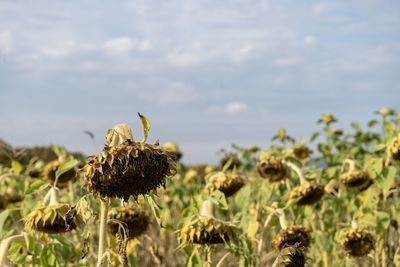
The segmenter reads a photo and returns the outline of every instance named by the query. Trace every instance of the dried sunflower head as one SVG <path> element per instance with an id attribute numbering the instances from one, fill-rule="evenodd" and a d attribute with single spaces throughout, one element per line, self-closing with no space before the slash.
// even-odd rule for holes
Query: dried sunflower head
<path id="1" fill-rule="evenodd" d="M 281 250 L 279 254 L 277 259 L 276 259 L 278 267 L 301 267 L 305 266 L 306 259 L 305 252 L 304 248 L 303 248 L 297 244 L 294 244 L 296 245 L 286 247 Z"/>
<path id="2" fill-rule="evenodd" d="M 267 179 L 271 182 L 277 182 L 282 180 L 286 178 L 288 173 L 288 166 L 280 159 L 273 156 L 267 156 L 269 157 L 264 157 L 259 159 L 257 162 L 256 167 L 258 172 L 260 176 Z"/>
<path id="3" fill-rule="evenodd" d="M 163 144 L 162 148 L 167 151 L 171 152 L 174 156 L 176 161 L 179 161 L 182 157 L 182 153 L 179 148 L 177 144 L 171 142 L 167 142 Z"/>
<path id="4" fill-rule="evenodd" d="M 373 182 L 370 178 L 367 172 L 358 170 L 353 170 L 355 171 L 348 172 L 341 175 L 340 175 L 339 179 L 342 184 L 347 188 L 356 188 L 362 190 L 364 190 L 368 188 Z"/>
<path id="5" fill-rule="evenodd" d="M 55 160 L 50 162 L 45 166 L 44 171 L 44 177 L 48 179 L 51 183 L 54 183 L 56 179 L 56 172 L 62 162 L 59 160 Z M 58 179 L 57 184 L 65 184 L 69 181 L 74 180 L 78 175 L 77 169 L 73 168 L 66 172 L 61 175 Z"/>
<path id="6" fill-rule="evenodd" d="M 302 247 L 307 248 L 310 246 L 311 239 L 310 232 L 305 226 L 301 225 L 294 225 L 292 226 L 291 226 L 286 229 L 282 229 L 274 239 L 273 241 L 273 245 L 275 249 L 275 250 L 279 251 L 288 246 L 292 246 L 296 244 L 296 243 L 300 243 L 298 245 Z"/>
<path id="7" fill-rule="evenodd" d="M 400 134 L 395 138 L 393 139 L 391 143 L 386 149 L 386 153 L 389 159 L 392 160 L 400 161 Z"/>
<path id="8" fill-rule="evenodd" d="M 236 155 L 232 154 L 227 154 L 221 159 L 220 164 L 221 169 L 223 169 L 226 163 L 231 160 L 231 163 L 229 167 L 228 166 L 228 170 L 232 170 L 236 168 L 236 169 L 240 167 L 242 164 L 242 163 L 238 157 Z"/>
<path id="9" fill-rule="evenodd" d="M 375 243 L 373 235 L 367 230 L 359 227 L 355 227 L 357 228 L 352 228 L 347 230 L 344 234 L 344 240 L 342 244 L 342 247 L 348 255 L 355 257 L 360 257 L 366 255 L 374 249 L 374 243 Z"/>
<path id="10" fill-rule="evenodd" d="M 207 183 L 206 188 L 209 192 L 213 192 L 214 191 L 219 190 L 224 193 L 226 197 L 232 196 L 234 194 L 239 190 L 242 188 L 245 183 L 244 177 L 238 174 L 227 174 L 222 172 L 218 172 L 207 179 Z"/>
<path id="11" fill-rule="evenodd" d="M 132 239 L 141 235 L 147 231 L 150 222 L 150 218 L 148 214 L 141 210 L 137 210 L 132 207 L 125 207 L 121 207 L 115 208 L 110 211 L 108 215 L 110 219 L 121 221 L 123 226 L 128 230 L 127 235 L 128 233 L 128 239 Z M 120 224 L 114 221 L 110 220 L 108 223 L 109 228 L 108 229 L 111 234 L 115 235 L 119 231 Z"/>
<path id="12" fill-rule="evenodd" d="M 82 219 L 80 217 L 77 213 L 75 209 L 68 204 L 56 204 L 45 207 L 39 208 L 33 211 L 27 215 L 24 219 L 26 228 L 29 230 L 34 230 L 39 232 L 48 233 L 63 233 L 71 231 L 75 229 L 78 225 L 82 223 Z"/>
<path id="13" fill-rule="evenodd" d="M 297 144 L 296 143 L 293 147 L 293 152 L 296 158 L 300 159 L 301 160 L 306 159 L 310 156 L 312 152 L 305 144 L 301 143 Z"/>
<path id="14" fill-rule="evenodd" d="M 212 217 L 201 216 L 187 225 L 186 225 L 181 229 L 180 234 L 181 243 L 184 244 L 188 243 L 203 244 L 216 244 L 228 242 L 236 237 L 236 226 L 228 222 L 225 222 Z"/>
<path id="15" fill-rule="evenodd" d="M 127 140 L 122 143 L 115 146 L 105 146 L 102 155 L 92 157 L 84 168 L 85 174 L 85 187 L 96 196 L 98 195 L 103 198 L 108 197 L 112 198 L 116 197 L 128 200 L 130 196 L 136 198 L 140 195 L 146 194 L 160 187 L 165 187 L 166 177 L 175 175 L 176 171 L 176 167 L 173 154 L 164 150 L 158 145 L 143 144 L 143 143 Z"/>
<path id="16" fill-rule="evenodd" d="M 16 203 L 22 201 L 24 198 L 24 196 L 19 194 L 14 190 L 13 190 L 10 188 L 8 188 L 5 192 L 0 194 L 0 210 L 4 209 L 10 204 Z"/>
<path id="17" fill-rule="evenodd" d="M 290 198 L 293 199 L 298 199 L 297 202 L 298 205 L 310 205 L 315 203 L 318 201 L 323 197 L 324 193 L 324 187 L 321 185 L 314 182 L 310 182 L 296 187 L 290 192 Z"/>

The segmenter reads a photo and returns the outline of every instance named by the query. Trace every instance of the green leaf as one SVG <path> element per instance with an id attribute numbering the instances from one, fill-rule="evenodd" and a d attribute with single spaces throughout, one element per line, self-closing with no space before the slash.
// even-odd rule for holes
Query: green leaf
<path id="1" fill-rule="evenodd" d="M 386 145 L 384 144 L 379 144 L 375 146 L 373 151 L 376 152 L 380 151 L 386 148 Z"/>
<path id="2" fill-rule="evenodd" d="M 77 166 L 78 162 L 76 159 L 72 159 L 66 162 L 61 164 L 58 168 L 55 175 L 56 177 L 56 182 L 60 176 L 65 173 L 69 171 Z"/>
<path id="3" fill-rule="evenodd" d="M 36 180 L 27 186 L 29 187 L 25 189 L 25 194 L 30 194 L 38 192 L 43 190 L 47 188 L 49 185 L 46 181 L 42 180 Z"/>
<path id="4" fill-rule="evenodd" d="M 224 210 L 227 210 L 228 208 L 228 206 L 224 193 L 218 190 L 211 192 L 210 197 L 211 201 L 215 204 L 220 208 Z"/>
<path id="5" fill-rule="evenodd" d="M 254 238 L 257 232 L 259 227 L 259 223 L 256 221 L 254 221 L 249 223 L 247 228 L 246 231 L 247 236 L 252 239 Z"/>
<path id="6" fill-rule="evenodd" d="M 316 132 L 311 136 L 310 141 L 311 142 L 315 141 L 319 136 L 321 134 L 318 132 Z"/>
<path id="7" fill-rule="evenodd" d="M 163 227 L 160 214 L 161 208 L 155 200 L 153 195 L 145 195 L 145 197 L 155 217 L 157 222 L 160 227 Z"/>
<path id="8" fill-rule="evenodd" d="M 232 163 L 233 159 L 233 157 L 230 157 L 226 163 L 224 164 L 222 172 L 226 172 L 228 170 Z"/>
<path id="9" fill-rule="evenodd" d="M 385 169 L 385 176 L 383 180 L 382 179 L 380 183 L 383 193 L 385 199 L 386 199 L 390 192 L 390 189 L 393 185 L 395 180 L 396 172 L 397 172 L 395 167 L 391 166 L 392 167 L 387 168 L 387 172 Z"/>
<path id="10" fill-rule="evenodd" d="M 15 174 L 19 174 L 23 171 L 24 167 L 22 164 L 15 160 L 13 160 L 12 163 L 12 167 L 13 171 Z"/>
<path id="11" fill-rule="evenodd" d="M 5 210 L 0 213 L 0 239 L 2 239 L 4 234 L 5 229 L 4 226 L 5 223 L 11 212 L 10 208 Z"/>
<path id="12" fill-rule="evenodd" d="M 145 116 L 141 115 L 138 111 L 138 114 L 140 118 L 142 126 L 143 131 L 143 135 L 144 139 L 143 138 L 142 143 L 145 143 L 147 140 L 151 126 L 150 122 L 148 120 Z"/>
<path id="13" fill-rule="evenodd" d="M 66 156 L 66 152 L 64 148 L 54 145 L 52 145 L 51 148 L 54 153 L 60 158 L 60 157 L 64 157 Z"/>

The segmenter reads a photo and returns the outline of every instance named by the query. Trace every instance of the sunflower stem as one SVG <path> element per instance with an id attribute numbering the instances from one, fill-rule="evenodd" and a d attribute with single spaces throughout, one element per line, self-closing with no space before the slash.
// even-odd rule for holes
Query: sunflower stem
<path id="1" fill-rule="evenodd" d="M 345 159 L 343 162 L 342 169 L 343 171 L 346 165 L 346 163 L 349 167 L 348 171 L 347 172 L 349 173 L 354 171 L 355 169 L 355 161 L 354 161 L 350 159 Z"/>
<path id="2" fill-rule="evenodd" d="M 298 166 L 290 162 L 285 162 L 289 168 L 291 168 L 297 175 L 300 181 L 300 184 L 303 185 L 310 183 L 306 180 L 302 171 Z"/>
<path id="3" fill-rule="evenodd" d="M 210 218 L 214 216 L 213 213 L 213 204 L 211 200 L 207 200 L 203 201 L 200 213 L 200 215 L 206 217 Z"/>
<path id="4" fill-rule="evenodd" d="M 23 231 L 22 233 L 18 235 L 14 235 L 7 238 L 1 241 L 0 246 L 0 266 L 8 266 L 7 263 L 7 256 L 9 245 L 14 241 L 19 239 L 24 238 L 25 234 Z"/>
<path id="5" fill-rule="evenodd" d="M 110 199 L 106 199 L 101 201 L 101 206 L 100 223 L 99 236 L 98 255 L 98 259 L 97 266 L 100 267 L 102 266 L 102 262 L 103 256 L 107 249 L 107 227 L 108 211 L 110 204 Z"/>
<path id="6" fill-rule="evenodd" d="M 286 217 L 282 209 L 277 209 L 276 212 L 278 216 L 280 225 L 283 230 L 286 230 L 287 228 L 287 222 Z"/>

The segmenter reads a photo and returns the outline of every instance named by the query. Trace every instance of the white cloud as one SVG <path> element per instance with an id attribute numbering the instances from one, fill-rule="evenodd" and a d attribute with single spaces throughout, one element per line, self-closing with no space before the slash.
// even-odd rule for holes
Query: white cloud
<path id="1" fill-rule="evenodd" d="M 241 102 L 237 101 L 232 101 L 234 102 L 227 103 L 226 105 L 220 106 L 213 106 L 209 107 L 206 111 L 206 113 L 212 114 L 216 114 L 220 113 L 228 115 L 235 115 L 240 113 L 243 112 L 248 109 L 248 107 L 246 103 Z"/>
<path id="2" fill-rule="evenodd" d="M 12 32 L 6 31 L 2 31 L 4 32 L 0 32 L 0 54 L 8 54 L 11 52 L 13 45 L 13 37 L 11 33 Z"/>
<path id="3" fill-rule="evenodd" d="M 312 35 L 308 35 L 304 37 L 303 42 L 305 45 L 309 46 L 313 46 L 317 44 L 318 42 L 318 38 L 316 36 Z"/>
<path id="4" fill-rule="evenodd" d="M 155 103 L 163 106 L 170 105 L 182 105 L 194 102 L 199 96 L 195 88 L 188 84 L 180 81 L 176 81 L 167 86 L 167 87 L 160 90 L 152 91 L 148 90 L 139 92 L 139 97 L 147 101 L 151 102 L 155 102 Z"/>
<path id="5" fill-rule="evenodd" d="M 109 53 L 113 55 L 126 55 L 132 52 L 137 51 L 142 52 L 150 50 L 152 46 L 151 42 L 148 40 L 136 40 L 129 37 L 120 37 L 116 38 L 110 39 L 105 42 L 103 46 L 105 50 Z"/>
<path id="6" fill-rule="evenodd" d="M 198 52 L 194 51 L 190 52 L 185 52 L 176 50 L 167 54 L 167 60 L 174 65 L 183 66 L 191 66 L 200 63 L 205 58 Z"/>
<path id="7" fill-rule="evenodd" d="M 234 115 L 241 112 L 245 111 L 247 108 L 247 104 L 240 102 L 230 102 L 232 103 L 228 103 L 224 109 L 225 113 L 230 115 Z"/>
<path id="8" fill-rule="evenodd" d="M 317 3 L 311 6 L 311 10 L 314 14 L 318 15 L 322 15 L 333 11 L 337 8 L 338 4 L 339 3 L 327 3 L 319 2 L 321 3 Z"/>

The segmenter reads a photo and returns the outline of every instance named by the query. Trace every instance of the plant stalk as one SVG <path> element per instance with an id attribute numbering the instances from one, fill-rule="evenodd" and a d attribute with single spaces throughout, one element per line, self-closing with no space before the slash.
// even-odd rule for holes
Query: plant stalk
<path id="1" fill-rule="evenodd" d="M 107 249 L 107 226 L 108 212 L 110 204 L 110 199 L 106 199 L 101 201 L 101 206 L 100 223 L 99 236 L 98 255 L 98 259 L 97 266 L 100 267 L 102 266 L 103 259 L 103 255 L 104 255 Z"/>

